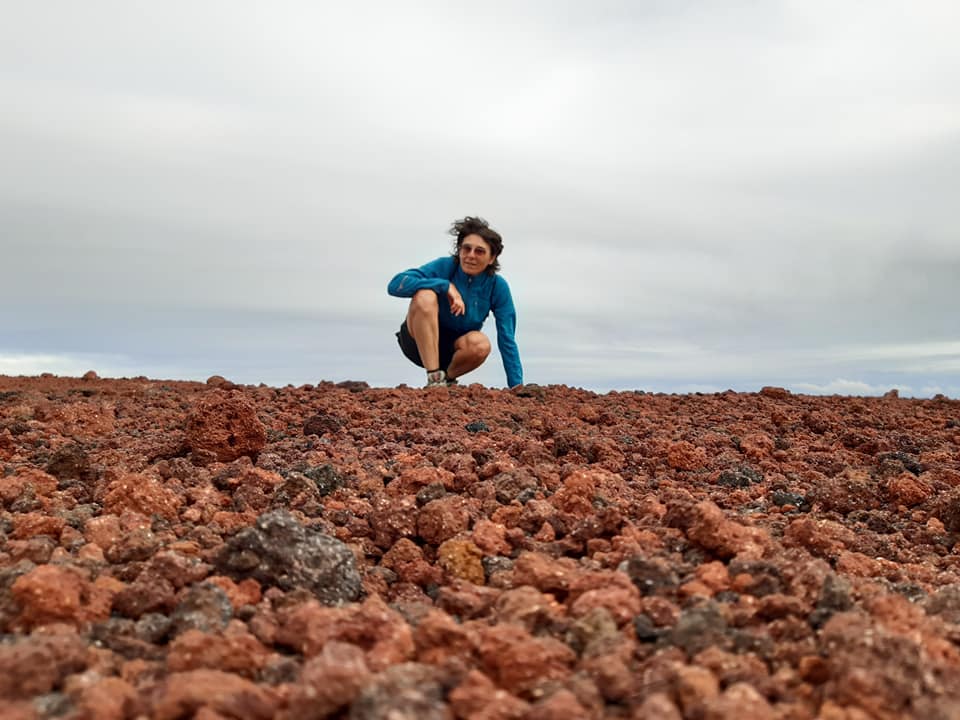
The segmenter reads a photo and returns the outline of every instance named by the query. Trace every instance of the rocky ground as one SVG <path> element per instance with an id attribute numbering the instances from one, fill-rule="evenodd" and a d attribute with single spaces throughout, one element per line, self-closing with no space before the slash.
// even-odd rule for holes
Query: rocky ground
<path id="1" fill-rule="evenodd" d="M 769 387 L 756 394 L 676 395 L 588 392 L 564 387 L 373 389 L 360 382 L 284 388 L 235 386 L 219 377 L 202 383 L 99 379 L 91 372 L 84 379 L 0 377 L 0 718 L 286 718 L 551 720 L 589 718 L 848 720 L 913 717 L 935 720 L 960 717 L 960 435 L 960 402 L 946 399 L 808 397 Z"/>

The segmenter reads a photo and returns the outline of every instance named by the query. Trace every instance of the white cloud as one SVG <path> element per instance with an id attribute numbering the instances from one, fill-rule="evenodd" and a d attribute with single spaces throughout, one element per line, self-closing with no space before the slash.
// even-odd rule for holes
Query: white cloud
<path id="1" fill-rule="evenodd" d="M 77 376 L 97 367 L 97 373 L 106 376 L 120 376 L 125 373 L 117 371 L 124 365 L 122 358 L 86 357 L 78 357 L 67 355 L 35 354 L 0 354 L 0 375 L 38 375 L 44 373 L 51 373 L 55 375 Z"/>
<path id="2" fill-rule="evenodd" d="M 0 353 L 0 375 L 17 376 L 37 376 L 45 373 L 49 373 L 57 376 L 78 377 L 91 370 L 104 378 L 117 378 L 145 376 L 156 379 L 204 380 L 213 373 L 208 371 L 205 375 L 201 368 L 180 363 L 167 363 L 150 360 L 146 362 L 128 356 L 80 353 L 66 354 L 30 354 Z"/>
<path id="3" fill-rule="evenodd" d="M 881 395 L 893 389 L 897 390 L 902 394 L 909 395 L 912 391 L 911 387 L 902 385 L 886 386 L 879 386 L 860 381 L 837 378 L 828 383 L 821 385 L 810 383 L 793 383 L 790 387 L 797 391 L 810 394 L 825 395 L 835 394 L 839 395 L 866 396 Z"/>

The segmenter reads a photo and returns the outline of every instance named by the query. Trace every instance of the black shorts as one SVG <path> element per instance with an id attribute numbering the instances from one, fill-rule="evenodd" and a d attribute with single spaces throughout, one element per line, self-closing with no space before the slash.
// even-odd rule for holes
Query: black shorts
<path id="1" fill-rule="evenodd" d="M 439 369 L 448 369 L 454 354 L 454 343 L 463 333 L 458 334 L 439 326 Z M 404 355 L 412 362 L 420 367 L 424 367 L 415 341 L 410 333 L 404 319 L 396 335 L 399 345 Z M 424 368 L 432 371 L 435 368 Z"/>

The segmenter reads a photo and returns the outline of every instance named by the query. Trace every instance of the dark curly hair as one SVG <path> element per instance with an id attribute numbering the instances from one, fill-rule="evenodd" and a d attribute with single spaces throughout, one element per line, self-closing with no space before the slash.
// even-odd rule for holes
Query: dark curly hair
<path id="1" fill-rule="evenodd" d="M 499 258 L 503 250 L 503 243 L 501 235 L 490 227 L 487 221 L 479 217 L 467 216 L 453 222 L 448 233 L 456 238 L 453 256 L 459 264 L 459 252 L 464 238 L 475 233 L 489 244 L 494 260 L 486 270 L 489 275 L 493 275 L 500 269 Z"/>

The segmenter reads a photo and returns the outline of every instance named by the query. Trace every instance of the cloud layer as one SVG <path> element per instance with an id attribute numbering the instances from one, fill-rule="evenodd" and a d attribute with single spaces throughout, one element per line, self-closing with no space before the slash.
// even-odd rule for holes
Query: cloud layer
<path id="1" fill-rule="evenodd" d="M 0 242 L 7 271 L 0 289 L 0 352 L 25 373 L 44 371 L 44 357 L 123 357 L 119 367 L 279 383 L 360 377 L 382 384 L 421 381 L 395 350 L 392 334 L 405 308 L 383 291 L 392 274 L 447 252 L 446 224 L 467 212 L 485 215 L 505 236 L 503 266 L 520 310 L 519 340 L 529 381 L 609 388 L 753 388 L 770 383 L 827 392 L 850 379 L 852 392 L 897 386 L 923 389 L 959 387 L 960 243 L 956 242 L 955 204 L 960 182 L 960 55 L 953 34 L 960 12 L 951 2 L 893 2 L 649 3 L 368 3 L 355 8 L 282 1 L 270 10 L 227 2 L 156 3 L 96 1 L 51 13 L 24 4 L 10 11 L 0 34 L 0 71 L 10 111 L 0 114 Z M 503 384 L 496 358 L 475 375 L 479 382 Z"/>

